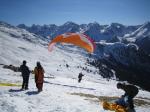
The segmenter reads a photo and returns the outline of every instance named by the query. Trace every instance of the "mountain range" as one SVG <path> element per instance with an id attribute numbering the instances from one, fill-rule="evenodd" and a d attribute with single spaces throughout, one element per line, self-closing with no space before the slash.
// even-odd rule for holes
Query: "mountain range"
<path id="1" fill-rule="evenodd" d="M 53 38 L 58 35 L 67 32 L 81 32 L 86 34 L 92 38 L 96 41 L 104 40 L 108 40 L 114 37 L 115 36 L 119 37 L 123 37 L 124 35 L 129 34 L 137 30 L 141 25 L 131 26 L 127 26 L 117 23 L 113 23 L 109 25 L 100 25 L 100 24 L 96 22 L 87 24 L 80 24 L 80 25 L 73 22 L 67 22 L 62 25 L 58 26 L 54 24 L 46 25 L 37 25 L 33 24 L 32 26 L 27 26 L 24 24 L 19 24 L 17 27 L 25 29 L 30 32 L 33 33 L 40 35 L 44 37 L 51 36 L 49 37 Z"/>

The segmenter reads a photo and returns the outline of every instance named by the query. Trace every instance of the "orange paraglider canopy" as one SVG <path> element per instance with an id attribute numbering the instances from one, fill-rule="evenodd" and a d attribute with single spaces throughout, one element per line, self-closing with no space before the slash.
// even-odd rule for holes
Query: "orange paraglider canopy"
<path id="1" fill-rule="evenodd" d="M 93 40 L 89 37 L 84 34 L 78 33 L 64 33 L 66 34 L 62 34 L 57 36 L 50 42 L 48 47 L 49 51 L 52 51 L 52 49 L 56 42 L 57 43 L 68 43 L 76 45 L 81 47 L 82 48 L 86 49 L 88 52 L 93 53 L 95 49 L 95 44 Z"/>

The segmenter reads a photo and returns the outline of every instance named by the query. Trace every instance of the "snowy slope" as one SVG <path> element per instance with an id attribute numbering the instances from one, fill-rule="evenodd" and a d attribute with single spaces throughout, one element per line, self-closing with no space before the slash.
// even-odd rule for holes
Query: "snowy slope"
<path id="1" fill-rule="evenodd" d="M 127 39 L 127 41 L 132 42 L 134 42 L 138 39 L 143 39 L 145 37 L 150 35 L 150 22 L 147 22 L 145 23 L 136 30 L 130 34 L 127 34 L 123 37 Z"/>
<path id="2" fill-rule="evenodd" d="M 29 90 L 25 91 L 19 91 L 20 87 L 14 87 L 0 86 L 0 112 L 105 112 L 102 107 L 99 103 L 98 97 L 105 96 L 119 96 L 123 94 L 123 91 L 117 90 L 116 85 L 117 82 L 113 80 L 109 82 L 101 78 L 101 76 L 92 72 L 90 73 L 83 71 L 85 75 L 81 83 L 77 83 L 77 75 L 82 69 L 77 66 L 86 67 L 93 71 L 97 71 L 95 68 L 85 63 L 87 58 L 85 52 L 75 47 L 72 48 L 68 47 L 62 48 L 62 46 L 56 46 L 52 52 L 48 52 L 47 47 L 45 42 L 37 39 L 37 37 L 24 30 L 18 29 L 11 27 L 1 25 L 0 28 L 0 64 L 7 64 L 7 65 L 12 64 L 19 67 L 23 60 L 27 60 L 27 64 L 31 70 L 35 67 L 37 61 L 40 61 L 46 71 L 45 76 L 45 80 L 43 92 L 37 94 L 33 75 L 30 76 Z M 11 71 L 12 70 L 5 69 L 0 65 L 0 82 L 7 83 L 5 82 L 21 84 L 22 80 L 20 73 Z M 147 102 L 140 106 L 136 106 L 137 112 L 149 112 L 150 108 L 150 93 L 145 91 L 140 90 L 140 91 L 136 99 L 141 100 Z M 84 94 L 85 96 L 83 97 L 79 95 L 73 95 L 73 93 Z M 94 97 L 87 97 L 86 94 L 96 96 Z M 67 69 L 66 64 L 70 65 Z M 25 37 L 22 34 L 29 35 Z"/>
<path id="3" fill-rule="evenodd" d="M 150 35 L 150 22 L 147 22 L 145 23 L 134 32 L 130 35 L 133 37 L 137 37 L 146 36 Z"/>

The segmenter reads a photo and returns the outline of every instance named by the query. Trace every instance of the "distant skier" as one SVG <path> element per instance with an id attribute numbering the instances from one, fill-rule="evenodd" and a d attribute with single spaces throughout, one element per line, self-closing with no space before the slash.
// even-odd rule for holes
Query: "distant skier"
<path id="1" fill-rule="evenodd" d="M 38 92 L 41 92 L 43 88 L 44 76 L 44 70 L 40 63 L 41 62 L 37 62 L 37 66 L 35 68 L 33 73 L 35 74 L 35 80 L 36 86 L 38 90 Z"/>
<path id="2" fill-rule="evenodd" d="M 22 65 L 21 65 L 19 69 L 22 74 L 23 81 L 22 86 L 21 90 L 22 89 L 23 90 L 27 90 L 28 88 L 29 79 L 30 71 L 28 67 L 27 65 L 26 67 L 26 61 L 24 60 Z"/>
<path id="3" fill-rule="evenodd" d="M 82 79 L 82 77 L 84 76 L 81 71 L 78 76 L 78 82 L 80 83 Z"/>
<path id="4" fill-rule="evenodd" d="M 129 112 L 135 112 L 134 108 L 133 99 L 138 93 L 139 91 L 137 87 L 133 85 L 127 84 L 117 83 L 117 88 L 120 89 L 124 90 L 125 92 L 124 96 L 123 94 L 122 97 L 118 100 L 115 102 L 119 105 L 120 105 L 124 106 L 128 108 Z"/>

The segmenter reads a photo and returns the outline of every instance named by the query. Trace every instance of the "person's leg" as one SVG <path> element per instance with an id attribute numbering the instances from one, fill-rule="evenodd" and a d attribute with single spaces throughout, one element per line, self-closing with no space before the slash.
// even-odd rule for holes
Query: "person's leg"
<path id="1" fill-rule="evenodd" d="M 41 83 L 40 88 L 42 92 L 43 89 L 43 83 Z"/>
<path id="2" fill-rule="evenodd" d="M 36 87 L 38 90 L 38 83 L 36 83 Z"/>
<path id="3" fill-rule="evenodd" d="M 28 88 L 29 76 L 27 76 L 25 80 L 25 88 L 27 91 Z"/>
<path id="4" fill-rule="evenodd" d="M 39 83 L 38 85 L 38 89 L 40 93 L 43 89 L 43 83 Z"/>
<path id="5" fill-rule="evenodd" d="M 114 102 L 118 105 L 122 105 L 120 106 L 126 107 L 127 105 L 125 101 L 125 97 L 122 97 L 120 98 Z"/>
<path id="6" fill-rule="evenodd" d="M 79 78 L 78 82 L 80 83 L 81 82 L 81 78 Z"/>
<path id="7" fill-rule="evenodd" d="M 134 109 L 133 98 L 129 96 L 128 99 L 128 101 L 130 109 Z"/>
<path id="8" fill-rule="evenodd" d="M 21 89 L 23 90 L 25 86 L 25 78 L 23 76 L 22 88 Z"/>
<path id="9" fill-rule="evenodd" d="M 39 93 L 40 91 L 40 83 L 36 83 L 36 86 L 38 90 Z"/>

